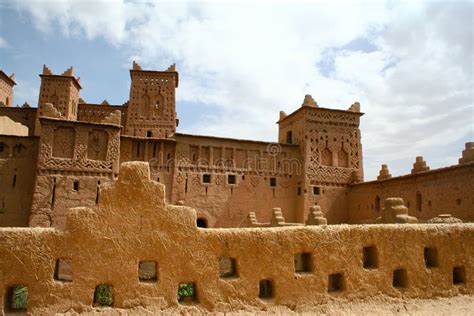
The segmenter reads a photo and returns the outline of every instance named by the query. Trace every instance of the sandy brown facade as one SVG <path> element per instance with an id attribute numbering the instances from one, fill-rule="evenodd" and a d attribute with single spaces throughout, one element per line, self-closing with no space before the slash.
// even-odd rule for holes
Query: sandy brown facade
<path id="1" fill-rule="evenodd" d="M 118 180 L 101 185 L 99 203 L 93 208 L 84 207 L 72 209 L 66 216 L 64 230 L 49 228 L 0 228 L 0 293 L 4 311 L 11 311 L 11 289 L 19 285 L 28 287 L 27 311 L 36 314 L 50 314 L 56 312 L 90 310 L 94 304 L 94 294 L 97 287 L 105 285 L 111 289 L 112 299 L 107 305 L 118 308 L 149 307 L 198 306 L 207 310 L 231 311 L 252 306 L 263 309 L 273 305 L 283 305 L 292 308 L 303 305 L 314 305 L 335 300 L 351 300 L 379 295 L 404 298 L 425 298 L 463 294 L 473 295 L 474 289 L 474 225 L 469 223 L 448 225 L 442 224 L 398 224 L 311 226 L 277 228 L 203 229 L 196 226 L 197 213 L 190 207 L 166 204 L 164 185 L 150 179 L 148 163 L 130 162 L 122 165 Z M 178 302 L 177 295 L 179 284 L 192 283 L 196 292 L 189 300 Z M 153 269 L 143 270 L 144 263 Z"/>
<path id="2" fill-rule="evenodd" d="M 380 201 L 391 196 L 403 197 L 411 214 L 424 221 L 445 212 L 465 221 L 473 221 L 473 210 L 474 147 L 471 142 L 467 144 L 459 165 L 429 171 L 420 160 L 413 175 L 387 179 L 383 176 L 377 181 L 363 182 L 363 166 L 360 121 L 363 114 L 357 101 L 346 110 L 322 109 L 308 94 L 304 99 L 303 104 L 291 114 L 281 112 L 278 122 L 278 139 L 276 143 L 184 134 L 177 132 L 178 122 L 176 111 L 175 91 L 179 83 L 179 77 L 174 65 L 164 71 L 143 70 L 136 62 L 130 71 L 131 84 L 129 100 L 121 105 L 111 105 L 105 100 L 100 104 L 89 104 L 80 98 L 81 85 L 72 68 L 57 76 L 45 65 L 43 69 L 37 109 L 25 104 L 21 107 L 0 107 L 0 115 L 28 127 L 28 137 L 7 132 L 0 136 L 0 177 L 2 190 L 0 194 L 0 226 L 23 226 L 64 227 L 69 207 L 94 206 L 99 198 L 99 186 L 117 178 L 120 163 L 130 161 L 144 161 L 150 163 L 152 179 L 165 185 L 167 202 L 196 208 L 200 227 L 242 227 L 248 223 L 249 213 L 254 213 L 258 222 L 268 222 L 273 218 L 273 208 L 279 208 L 286 222 L 304 223 L 312 206 L 319 205 L 329 224 L 373 222 L 380 214 Z M 12 85 L 12 77 L 0 76 L 1 85 Z M 13 148 L 23 148 L 29 154 L 19 157 Z M 11 186 L 14 180 L 23 185 L 19 188 Z"/>

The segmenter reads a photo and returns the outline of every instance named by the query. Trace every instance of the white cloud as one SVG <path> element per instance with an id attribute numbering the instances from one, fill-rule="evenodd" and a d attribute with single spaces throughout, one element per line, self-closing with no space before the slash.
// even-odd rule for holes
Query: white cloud
<path id="1" fill-rule="evenodd" d="M 39 30 L 50 31 L 59 27 L 68 36 L 81 34 L 89 38 L 102 37 L 126 51 L 148 68 L 164 68 L 177 61 L 181 84 L 178 93 L 178 102 L 197 102 L 216 110 L 187 128 L 189 132 L 245 138 L 275 140 L 277 133 L 275 123 L 280 109 L 290 113 L 299 106 L 305 93 L 311 93 L 321 106 L 345 109 L 356 100 L 361 101 L 363 110 L 362 129 L 367 178 L 372 179 L 376 176 L 379 164 L 388 162 L 394 175 L 408 172 L 416 155 L 424 154 L 438 166 L 457 162 L 451 157 L 458 157 L 462 149 L 455 146 L 462 137 L 473 137 L 473 3 L 461 1 L 443 2 L 385 2 L 371 1 L 349 2 L 224 2 L 160 2 L 156 3 L 117 1 L 86 2 L 69 0 L 61 2 L 18 1 L 15 5 L 19 10 L 30 12 Z M 436 157 L 440 145 L 447 149 L 447 159 Z M 348 43 L 370 43 L 370 49 Z"/>
<path id="2" fill-rule="evenodd" d="M 5 38 L 0 37 L 0 49 L 3 48 L 8 48 L 9 46 L 8 42 L 4 39 Z"/>

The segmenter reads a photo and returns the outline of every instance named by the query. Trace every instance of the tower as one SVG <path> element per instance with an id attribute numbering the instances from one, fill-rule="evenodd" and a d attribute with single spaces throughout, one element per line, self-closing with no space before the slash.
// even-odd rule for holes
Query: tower
<path id="1" fill-rule="evenodd" d="M 16 85 L 15 79 L 15 75 L 13 74 L 9 76 L 2 71 L 0 69 L 0 107 L 11 107 L 13 103 L 13 89 L 14 85 Z"/>
<path id="2" fill-rule="evenodd" d="M 352 183 L 362 181 L 363 177 L 362 154 L 362 149 L 359 125 L 361 113 L 359 103 L 355 103 L 347 110 L 338 110 L 319 107 L 310 95 L 306 95 L 302 106 L 297 110 L 289 115 L 281 111 L 279 122 L 279 143 L 299 144 L 303 159 L 303 166 L 300 181 L 301 188 L 297 191 L 303 193 L 298 198 L 298 213 L 296 217 L 302 223 L 310 207 L 315 204 L 320 205 L 325 212 L 329 222 L 344 222 L 346 218 L 346 200 L 345 195 L 348 185 Z"/>
<path id="3" fill-rule="evenodd" d="M 76 120 L 80 91 L 81 87 L 79 81 L 80 78 L 75 78 L 73 75 L 73 67 L 71 67 L 65 71 L 62 75 L 54 75 L 50 69 L 44 64 L 42 74 L 40 74 L 41 79 L 41 83 L 38 104 L 38 110 L 35 129 L 35 135 L 40 135 L 39 116 L 42 116 L 45 108 L 45 104 L 49 103 L 59 112 L 62 119 L 69 120 Z"/>
<path id="4" fill-rule="evenodd" d="M 175 65 L 170 66 L 166 71 L 156 71 L 142 70 L 139 64 L 133 61 L 133 66 L 130 71 L 131 81 L 130 94 L 125 131 L 126 135 L 142 137 L 162 138 L 166 138 L 175 132 L 178 122 L 176 112 L 175 95 L 175 91 L 178 86 L 178 73 L 175 69 Z"/>

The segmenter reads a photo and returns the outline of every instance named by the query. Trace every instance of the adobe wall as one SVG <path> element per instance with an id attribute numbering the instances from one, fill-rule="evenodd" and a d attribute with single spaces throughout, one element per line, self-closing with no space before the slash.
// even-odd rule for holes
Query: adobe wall
<path id="1" fill-rule="evenodd" d="M 100 123 L 108 116 L 113 112 L 120 109 L 121 115 L 121 125 L 126 127 L 126 116 L 127 106 L 114 105 L 92 104 L 82 104 L 84 103 L 78 105 L 78 109 L 77 120 L 79 121 L 95 123 Z"/>
<path id="2" fill-rule="evenodd" d="M 113 179 L 118 172 L 119 156 L 120 126 L 111 124 L 103 124 L 85 123 L 40 117 L 42 133 L 40 140 L 38 159 L 38 168 L 33 197 L 30 220 L 30 226 L 55 227 L 64 227 L 66 215 L 69 208 L 81 205 L 94 206 L 98 198 L 98 185 Z"/>
<path id="3" fill-rule="evenodd" d="M 151 306 L 162 308 L 180 305 L 176 298 L 179 283 L 194 283 L 196 294 L 194 301 L 185 303 L 211 310 L 230 311 L 251 305 L 264 309 L 269 305 L 284 305 L 294 308 L 299 305 L 316 305 L 332 300 L 350 300 L 378 295 L 408 298 L 425 298 L 474 293 L 474 224 L 435 225 L 431 224 L 405 224 L 354 226 L 343 225 L 272 228 L 220 229 L 199 229 L 195 226 L 196 212 L 188 207 L 171 205 L 164 203 L 164 186 L 154 181 L 149 181 L 149 170 L 147 164 L 134 162 L 122 165 L 118 181 L 101 186 L 100 200 L 97 208 L 77 208 L 69 211 L 65 231 L 48 228 L 0 228 L 0 285 L 1 304 L 7 309 L 7 290 L 14 285 L 28 286 L 28 312 L 48 314 L 68 311 L 72 308 L 81 311 L 90 309 L 93 303 L 94 289 L 99 283 L 113 286 L 113 308 L 128 308 L 139 306 Z M 138 275 L 140 261 L 157 262 L 157 281 L 141 282 Z M 234 276 L 227 278 L 219 276 L 219 259 L 224 257 L 235 258 L 236 268 Z M 70 259 L 72 263 L 68 282 L 59 280 L 55 269 L 56 259 Z M 294 254 L 308 253 L 310 262 L 308 272 L 295 273 Z M 363 247 L 372 246 L 376 257 L 371 268 L 364 268 Z M 269 280 L 273 293 L 267 298 L 259 298 L 259 284 L 260 280 Z M 428 267 L 424 258 L 425 246 L 437 253 L 436 267 Z M 452 278 L 454 266 L 459 271 L 464 271 L 463 277 Z M 403 271 L 398 273 L 393 287 L 394 271 Z"/>
<path id="4" fill-rule="evenodd" d="M 409 214 L 416 217 L 423 222 L 440 214 L 450 214 L 465 221 L 474 222 L 474 180 L 474 162 L 449 167 L 381 180 L 355 184 L 350 187 L 348 204 L 351 223 L 362 223 L 373 222 L 380 214 L 381 207 L 377 207 L 377 196 L 380 202 L 389 197 L 402 197 L 409 210 Z"/>
<path id="5" fill-rule="evenodd" d="M 182 201 L 186 205 L 196 209 L 199 217 L 205 219 L 210 227 L 239 227 L 250 212 L 255 212 L 258 220 L 264 222 L 269 221 L 272 215 L 271 210 L 275 207 L 281 208 L 286 219 L 290 222 L 295 222 L 298 206 L 296 202 L 297 194 L 297 186 L 300 181 L 302 164 L 298 146 L 273 143 L 181 134 L 176 134 L 172 137 L 176 140 L 176 161 L 172 202 Z M 209 182 L 204 181 L 209 175 Z"/>
<path id="6" fill-rule="evenodd" d="M 29 137 L 34 135 L 35 123 L 37 108 L 33 108 L 11 107 L 0 107 L 0 116 L 4 116 L 8 117 L 14 121 L 22 124 L 23 125 L 27 126 L 29 130 L 28 133 Z"/>
<path id="7" fill-rule="evenodd" d="M 28 219 L 30 211 L 33 189 L 33 185 L 36 172 L 36 166 L 38 147 L 38 139 L 35 137 L 28 137 L 0 135 L 0 226 L 6 227 L 11 226 L 28 226 Z"/>

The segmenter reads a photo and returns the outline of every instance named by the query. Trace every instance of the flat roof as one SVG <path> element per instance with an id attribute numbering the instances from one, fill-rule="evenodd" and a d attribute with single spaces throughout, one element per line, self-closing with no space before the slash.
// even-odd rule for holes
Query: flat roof
<path id="1" fill-rule="evenodd" d="M 142 73 L 161 74 L 174 74 L 175 76 L 175 87 L 178 87 L 179 81 L 179 73 L 176 71 L 165 71 L 147 70 L 140 70 L 130 69 L 130 76 L 132 79 L 132 74 L 135 73 Z"/>
<path id="2" fill-rule="evenodd" d="M 233 141 L 242 142 L 248 142 L 260 144 L 267 144 L 276 143 L 282 146 L 294 147 L 298 147 L 300 145 L 294 144 L 290 144 L 282 143 L 267 141 L 262 141 L 254 140 L 242 139 L 232 138 L 213 136 L 202 135 L 188 134 L 180 133 L 176 133 L 173 135 L 180 137 L 180 136 L 185 137 L 204 138 L 208 139 L 221 140 Z"/>
<path id="3" fill-rule="evenodd" d="M 355 112 L 347 110 L 333 109 L 321 107 L 309 106 L 302 106 L 296 110 L 282 119 L 278 120 L 276 123 L 278 124 L 283 121 L 293 116 L 304 109 L 309 108 L 307 109 L 319 110 L 336 112 L 350 114 L 358 115 L 361 116 L 365 114 L 362 112 Z"/>
<path id="4" fill-rule="evenodd" d="M 77 79 L 73 76 L 59 75 L 49 75 L 41 74 L 38 76 L 43 77 L 55 77 L 68 78 L 73 79 L 73 81 L 77 86 L 79 89 L 83 89 L 82 88 L 80 84 Z"/>

